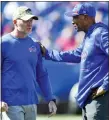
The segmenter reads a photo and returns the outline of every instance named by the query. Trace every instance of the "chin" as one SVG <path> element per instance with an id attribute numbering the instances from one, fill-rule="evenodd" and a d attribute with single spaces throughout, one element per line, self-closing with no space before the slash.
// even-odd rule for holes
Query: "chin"
<path id="1" fill-rule="evenodd" d="M 82 30 L 78 29 L 77 32 L 80 32 Z"/>
<path id="2" fill-rule="evenodd" d="M 32 30 L 33 29 L 29 29 L 28 32 L 31 32 Z"/>
<path id="3" fill-rule="evenodd" d="M 26 32 L 29 33 L 33 31 L 29 30 Z"/>

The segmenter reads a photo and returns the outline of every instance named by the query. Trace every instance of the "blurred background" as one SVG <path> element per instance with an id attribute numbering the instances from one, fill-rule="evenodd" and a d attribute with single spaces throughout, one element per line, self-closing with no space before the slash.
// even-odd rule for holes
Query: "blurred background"
<path id="1" fill-rule="evenodd" d="M 1 21 L 1 32 L 0 37 L 7 33 L 11 32 L 13 29 L 12 16 L 15 9 L 19 6 L 25 5 L 31 8 L 33 13 L 38 16 L 39 16 L 39 20 L 34 22 L 33 25 L 32 33 L 30 35 L 37 40 L 39 40 L 46 48 L 51 49 L 55 49 L 63 51 L 76 49 L 80 43 L 81 43 L 85 33 L 81 32 L 77 33 L 74 29 L 71 22 L 72 18 L 65 16 L 65 12 L 72 10 L 72 8 L 77 4 L 82 2 L 73 2 L 69 1 L 63 2 L 54 1 L 50 2 L 19 2 L 21 1 L 17 2 L 2 1 L 1 4 L 0 23 Z M 72 63 L 58 63 L 50 61 L 44 60 L 44 64 L 48 70 L 49 76 L 55 97 L 57 98 L 57 105 L 58 109 L 57 114 L 60 115 L 64 115 L 64 114 L 68 115 L 80 115 L 81 117 L 81 110 L 76 103 L 75 98 L 77 91 L 78 87 L 79 71 L 79 64 L 76 65 Z M 108 25 L 108 2 L 91 2 L 96 9 L 97 10 L 96 15 L 96 22 L 102 22 Z M 46 105 L 40 89 L 38 88 L 37 90 L 39 97 L 40 104 L 38 106 L 38 114 L 48 114 L 48 109 L 47 105 Z M 59 118 L 60 119 L 67 120 L 71 118 L 69 118 L 64 116 L 63 118 Z M 51 118 L 48 119 L 46 116 L 46 119 L 42 117 L 41 120 L 50 120 Z M 77 116 L 76 116 L 74 120 L 80 120 L 80 116 L 78 119 Z M 58 120 L 58 118 L 54 118 L 56 120 Z"/>

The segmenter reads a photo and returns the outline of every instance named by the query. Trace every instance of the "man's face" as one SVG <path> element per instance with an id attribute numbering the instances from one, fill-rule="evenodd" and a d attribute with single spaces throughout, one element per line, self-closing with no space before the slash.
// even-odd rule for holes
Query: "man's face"
<path id="1" fill-rule="evenodd" d="M 25 34 L 27 34 L 31 32 L 32 28 L 32 26 L 33 18 L 30 19 L 26 21 L 25 21 L 21 19 L 17 19 L 16 24 L 16 26 L 18 30 L 19 31 Z"/>
<path id="2" fill-rule="evenodd" d="M 72 22 L 72 23 L 74 27 L 78 32 L 81 31 L 85 31 L 86 26 L 87 22 L 86 17 L 88 16 L 84 15 L 77 15 L 79 16 L 74 16 Z"/>

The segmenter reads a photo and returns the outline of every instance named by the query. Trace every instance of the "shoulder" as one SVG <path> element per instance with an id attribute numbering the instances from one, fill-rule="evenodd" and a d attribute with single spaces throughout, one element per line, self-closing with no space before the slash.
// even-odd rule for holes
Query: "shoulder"
<path id="1" fill-rule="evenodd" d="M 92 37 L 93 35 L 93 38 L 99 41 L 99 39 L 100 41 L 103 35 L 107 35 L 108 33 L 108 28 L 105 24 L 101 23 L 96 23 L 93 31 L 91 35 Z"/>
<path id="2" fill-rule="evenodd" d="M 5 34 L 7 35 L 3 35 L 1 38 L 3 43 L 4 42 L 8 42 L 10 39 L 10 34 Z"/>
<path id="3" fill-rule="evenodd" d="M 104 32 L 108 32 L 108 26 L 102 23 L 97 23 L 95 28 L 97 28 L 93 31 L 97 34 L 102 34 Z"/>
<path id="4" fill-rule="evenodd" d="M 1 45 L 4 45 L 2 46 L 7 45 L 8 45 L 13 43 L 13 39 L 10 34 L 5 34 L 7 35 L 3 35 L 1 38 Z"/>
<path id="5" fill-rule="evenodd" d="M 38 50 L 39 52 L 40 50 L 40 46 L 39 42 L 41 41 L 34 39 L 36 38 L 30 37 L 30 39 L 31 39 L 33 43 L 36 47 Z"/>
<path id="6" fill-rule="evenodd" d="M 102 41 L 103 41 L 108 38 L 108 26 L 106 26 L 106 25 L 102 23 L 98 25 L 94 31 L 93 34 L 95 37 L 94 36 L 95 40 L 95 44 L 97 45 L 100 45 Z"/>
<path id="7" fill-rule="evenodd" d="M 35 39 L 36 38 L 31 37 L 31 39 L 34 43 L 34 45 L 35 43 L 37 47 L 40 47 L 40 43 L 39 45 L 40 41 Z"/>
<path id="8" fill-rule="evenodd" d="M 1 43 L 0 43 L 2 47 L 1 48 L 2 51 L 5 51 L 6 50 L 7 52 L 8 48 L 13 44 L 12 40 L 13 42 L 12 36 L 11 38 L 10 34 L 5 34 L 7 35 L 3 35 L 1 38 Z"/>

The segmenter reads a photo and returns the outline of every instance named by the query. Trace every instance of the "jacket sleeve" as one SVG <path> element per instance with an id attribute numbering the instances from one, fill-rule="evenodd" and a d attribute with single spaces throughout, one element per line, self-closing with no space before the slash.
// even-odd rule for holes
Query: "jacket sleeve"
<path id="1" fill-rule="evenodd" d="M 109 89 L 109 73 L 107 73 L 104 79 L 104 81 L 102 87 L 105 91 L 108 91 Z"/>
<path id="2" fill-rule="evenodd" d="M 100 47 L 103 52 L 108 56 L 106 57 L 109 57 L 109 34 L 107 29 L 103 29 L 100 36 L 101 36 L 100 39 L 101 37 L 100 42 Z M 107 73 L 104 79 L 103 86 L 102 84 L 103 89 L 107 91 L 108 89 L 109 91 L 109 73 Z M 109 58 L 107 58 L 107 59 L 108 59 Z"/>
<path id="3" fill-rule="evenodd" d="M 71 51 L 67 51 L 63 52 L 63 51 L 60 52 L 56 50 L 46 50 L 45 59 L 54 61 L 59 62 L 65 62 L 76 63 L 80 63 L 81 61 L 81 55 L 83 47 L 83 43 L 75 50 Z"/>
<path id="4" fill-rule="evenodd" d="M 108 29 L 102 28 L 101 28 L 97 35 L 96 36 L 96 37 L 99 42 L 97 43 L 99 43 L 99 47 L 103 52 L 106 56 L 106 59 L 108 59 L 109 53 L 109 38 L 108 34 L 109 36 Z M 107 73 L 104 78 L 103 84 L 102 85 L 103 89 L 107 91 L 108 89 L 109 91 L 109 73 Z M 108 65 L 108 61 L 106 64 Z"/>
<path id="5" fill-rule="evenodd" d="M 38 60 L 36 70 L 36 75 L 37 81 L 39 85 L 39 87 L 40 87 L 43 94 L 47 102 L 48 102 L 53 99 L 55 99 L 53 95 L 53 94 L 50 82 L 46 68 L 44 67 L 42 57 L 41 52 L 39 52 Z"/>
<path id="6" fill-rule="evenodd" d="M 5 58 L 4 57 L 5 53 L 5 49 L 6 47 L 6 51 L 8 49 L 7 45 L 5 48 L 5 43 L 2 41 L 0 43 L 1 55 L 1 59 L 0 57 L 1 63 L 0 67 L 2 71 L 2 69 L 3 63 Z"/>
<path id="7" fill-rule="evenodd" d="M 107 55 L 109 56 L 109 36 L 108 29 L 107 31 L 106 29 L 102 31 L 100 35 L 100 47 L 103 52 Z"/>

